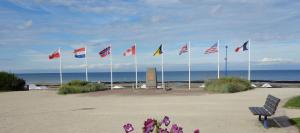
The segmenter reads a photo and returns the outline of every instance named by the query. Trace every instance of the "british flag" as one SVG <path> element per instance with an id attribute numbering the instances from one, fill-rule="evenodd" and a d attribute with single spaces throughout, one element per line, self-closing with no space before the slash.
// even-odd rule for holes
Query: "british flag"
<path id="1" fill-rule="evenodd" d="M 111 47 L 110 46 L 106 48 L 99 52 L 99 55 L 103 58 L 110 54 Z"/>
<path id="2" fill-rule="evenodd" d="M 179 55 L 183 54 L 184 53 L 188 52 L 188 47 L 186 43 L 180 50 Z"/>
<path id="3" fill-rule="evenodd" d="M 218 52 L 218 43 L 215 43 L 214 45 L 209 48 L 205 51 L 205 54 L 215 53 Z"/>

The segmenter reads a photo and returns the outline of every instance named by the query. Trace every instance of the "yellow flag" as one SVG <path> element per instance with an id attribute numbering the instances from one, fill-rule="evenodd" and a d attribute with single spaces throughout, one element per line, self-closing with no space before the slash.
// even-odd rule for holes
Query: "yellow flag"
<path id="1" fill-rule="evenodd" d="M 154 56 L 159 56 L 163 53 L 162 50 L 162 45 L 160 45 L 160 46 L 153 55 Z"/>

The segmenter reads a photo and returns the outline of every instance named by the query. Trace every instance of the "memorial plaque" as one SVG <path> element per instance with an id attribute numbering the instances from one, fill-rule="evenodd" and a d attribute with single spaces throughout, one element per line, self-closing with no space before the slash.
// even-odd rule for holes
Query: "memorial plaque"
<path id="1" fill-rule="evenodd" d="M 146 84 L 147 88 L 154 89 L 158 88 L 157 87 L 157 79 L 156 68 L 148 68 L 147 71 L 146 80 Z"/>

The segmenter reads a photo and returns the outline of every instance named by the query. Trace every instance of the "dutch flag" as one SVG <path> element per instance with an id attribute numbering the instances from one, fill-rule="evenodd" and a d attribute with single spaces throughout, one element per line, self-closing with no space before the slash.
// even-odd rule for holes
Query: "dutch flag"
<path id="1" fill-rule="evenodd" d="M 86 49 L 83 47 L 81 48 L 75 49 L 74 52 L 74 57 L 77 58 L 85 58 L 86 53 Z"/>

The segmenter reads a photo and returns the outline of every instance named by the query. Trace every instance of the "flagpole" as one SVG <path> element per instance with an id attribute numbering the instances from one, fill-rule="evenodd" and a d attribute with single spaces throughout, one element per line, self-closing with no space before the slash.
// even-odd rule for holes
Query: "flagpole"
<path id="1" fill-rule="evenodd" d="M 111 72 L 110 77 L 111 75 L 111 91 L 113 88 L 113 79 L 112 66 L 112 48 L 110 43 L 110 68 Z"/>
<path id="2" fill-rule="evenodd" d="M 85 57 L 86 71 L 86 81 L 88 81 L 88 67 L 87 54 L 87 46 L 85 46 Z"/>
<path id="3" fill-rule="evenodd" d="M 60 81 L 61 87 L 63 82 L 62 79 L 62 58 L 61 49 L 59 47 L 60 60 Z"/>
<path id="4" fill-rule="evenodd" d="M 220 51 L 219 47 L 220 49 L 219 44 L 219 39 L 217 43 L 218 43 L 218 80 L 220 77 Z"/>
<path id="5" fill-rule="evenodd" d="M 162 88 L 165 89 L 164 82 L 164 65 L 163 67 L 164 62 L 164 57 L 163 59 L 164 55 L 163 51 L 164 53 L 163 48 L 163 44 L 161 44 L 162 48 L 161 46 L 162 55 L 161 58 L 162 56 L 161 61 L 162 61 L 161 64 L 162 62 L 161 67 L 162 71 L 161 69 L 162 75 L 161 73 L 162 77 Z"/>
<path id="6" fill-rule="evenodd" d="M 248 58 L 248 79 L 251 83 L 251 63 L 250 65 L 251 61 L 251 49 L 250 38 L 249 40 L 249 45 Z"/>
<path id="7" fill-rule="evenodd" d="M 137 51 L 136 53 L 137 50 L 136 43 L 134 44 L 135 48 L 135 53 L 134 57 L 135 55 L 134 61 L 135 59 L 135 72 L 136 70 L 135 74 L 136 80 L 136 85 L 135 86 L 137 90 L 138 86 L 138 82 L 137 79 L 138 81 L 137 72 Z"/>
<path id="8" fill-rule="evenodd" d="M 188 54 L 189 58 L 188 56 L 189 59 L 188 60 L 189 74 L 189 90 L 191 90 L 191 60 L 190 59 L 191 53 L 190 40 L 188 46 L 189 56 Z"/>

